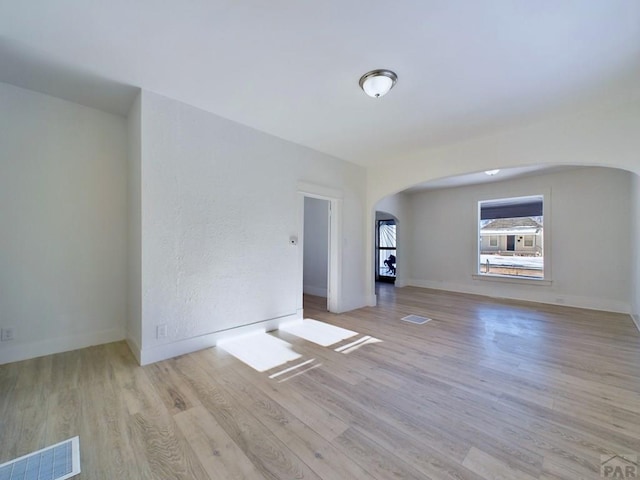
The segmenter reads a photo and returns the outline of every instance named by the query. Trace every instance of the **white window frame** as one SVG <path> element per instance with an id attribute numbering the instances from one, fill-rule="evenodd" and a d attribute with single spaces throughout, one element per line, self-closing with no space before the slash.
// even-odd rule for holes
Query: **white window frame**
<path id="1" fill-rule="evenodd" d="M 476 198 L 474 207 L 475 213 L 473 217 L 475 221 L 473 227 L 473 234 L 476 240 L 474 246 L 472 278 L 475 280 L 545 286 L 552 284 L 552 260 L 551 237 L 552 228 L 551 205 L 551 188 L 542 188 L 531 191 L 519 191 L 507 190 L 503 192 Z M 544 277 L 539 279 L 518 277 L 505 275 L 483 274 L 479 272 L 481 246 L 481 237 L 479 229 L 481 215 L 480 208 L 482 202 L 506 199 L 514 199 L 530 197 L 536 197 L 541 195 L 543 199 L 543 239 Z"/>

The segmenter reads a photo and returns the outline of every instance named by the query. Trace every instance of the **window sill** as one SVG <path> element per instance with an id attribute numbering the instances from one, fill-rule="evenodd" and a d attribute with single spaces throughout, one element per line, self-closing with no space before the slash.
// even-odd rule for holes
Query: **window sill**
<path id="1" fill-rule="evenodd" d="M 472 274 L 472 278 L 475 280 L 491 281 L 495 282 L 508 283 L 512 283 L 528 285 L 547 286 L 553 285 L 551 280 L 539 279 L 522 278 L 510 276 L 497 275 L 479 274 Z"/>

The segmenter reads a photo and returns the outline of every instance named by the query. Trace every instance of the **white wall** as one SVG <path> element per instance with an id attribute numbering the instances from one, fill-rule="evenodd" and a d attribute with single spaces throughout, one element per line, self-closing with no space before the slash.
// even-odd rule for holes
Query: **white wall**
<path id="1" fill-rule="evenodd" d="M 127 131 L 124 118 L 5 84 L 0 84 L 0 240 L 0 327 L 15 328 L 15 341 L 0 343 L 0 364 L 124 338 L 127 296 L 126 291 L 126 158 Z"/>
<path id="2" fill-rule="evenodd" d="M 479 185 L 422 192 L 410 195 L 410 284 L 457 291 L 623 312 L 629 312 L 630 305 L 629 290 L 631 245 L 630 241 L 631 173 L 622 170 L 592 167 L 508 181 Z M 545 232 L 550 234 L 551 243 L 545 243 L 545 256 L 550 254 L 552 285 L 538 285 L 496 282 L 486 279 L 473 279 L 471 275 L 476 273 L 477 202 L 481 199 L 498 198 L 551 192 L 551 218 L 544 217 Z"/>
<path id="3" fill-rule="evenodd" d="M 305 294 L 327 297 L 327 285 L 329 234 L 329 219 L 328 215 L 329 201 L 310 197 L 304 197 L 304 257 L 303 290 Z"/>
<path id="4" fill-rule="evenodd" d="M 127 289 L 128 291 L 126 337 L 132 351 L 139 357 L 141 347 L 142 311 L 142 282 L 141 263 L 142 259 L 141 186 L 141 162 L 142 158 L 141 131 L 141 97 L 139 94 L 130 109 L 127 120 L 128 140 L 128 168 L 127 185 L 128 195 L 127 199 L 128 215 L 128 242 L 127 246 L 128 280 Z"/>
<path id="5" fill-rule="evenodd" d="M 211 345 L 220 331 L 294 315 L 300 310 L 302 294 L 298 246 L 289 245 L 289 236 L 300 235 L 297 184 L 305 181 L 342 191 L 343 228 L 342 233 L 343 266 L 340 310 L 356 308 L 367 303 L 364 254 L 364 229 L 365 171 L 361 168 L 232 122 L 198 109 L 149 92 L 142 91 L 142 339 L 142 363 L 153 361 Z M 156 328 L 160 323 L 168 326 L 168 338 L 156 339 Z"/>
<path id="6" fill-rule="evenodd" d="M 640 175 L 632 175 L 631 224 L 631 241 L 630 239 L 632 257 L 631 262 L 631 307 L 632 316 L 639 330 L 640 330 Z"/>
<path id="7" fill-rule="evenodd" d="M 537 165 L 562 165 L 609 166 L 640 173 L 640 162 L 638 158 L 640 145 L 640 99 L 617 107 L 582 113 L 535 124 L 521 128 L 506 130 L 487 136 L 477 137 L 457 143 L 420 151 L 408 157 L 394 159 L 394 168 L 383 166 L 371 168 L 368 172 L 368 196 L 370 205 L 374 205 L 379 199 L 425 181 L 497 168 Z"/>

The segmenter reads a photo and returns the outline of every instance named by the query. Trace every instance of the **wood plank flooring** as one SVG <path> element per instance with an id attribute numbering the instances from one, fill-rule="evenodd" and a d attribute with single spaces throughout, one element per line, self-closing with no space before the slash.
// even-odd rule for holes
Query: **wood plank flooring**
<path id="1" fill-rule="evenodd" d="M 640 454 L 640 334 L 626 315 L 511 301 L 407 287 L 379 286 L 379 306 L 335 316 L 326 312 L 326 299 L 305 297 L 305 315 L 360 333 L 332 347 L 322 347 L 284 332 L 272 332 L 302 355 L 301 359 L 260 374 L 220 349 L 209 349 L 145 367 L 137 366 L 125 343 L 121 342 L 0 366 L 0 463 L 75 435 L 80 435 L 83 479 L 504 479 L 600 479 L 601 455 Z M 410 313 L 433 318 L 422 326 L 399 320 Z M 354 342 L 366 335 L 379 339 L 337 352 L 334 348 Z M 311 359 L 304 367 L 270 378 L 274 373 Z"/>

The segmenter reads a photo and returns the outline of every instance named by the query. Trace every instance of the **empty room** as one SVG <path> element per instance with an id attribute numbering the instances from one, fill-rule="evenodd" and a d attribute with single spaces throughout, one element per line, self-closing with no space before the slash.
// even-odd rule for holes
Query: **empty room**
<path id="1" fill-rule="evenodd" d="M 280 2 L 35 0 L 0 4 L 0 479 L 477 479 L 640 478 L 640 3 L 635 0 L 569 1 Z"/>

